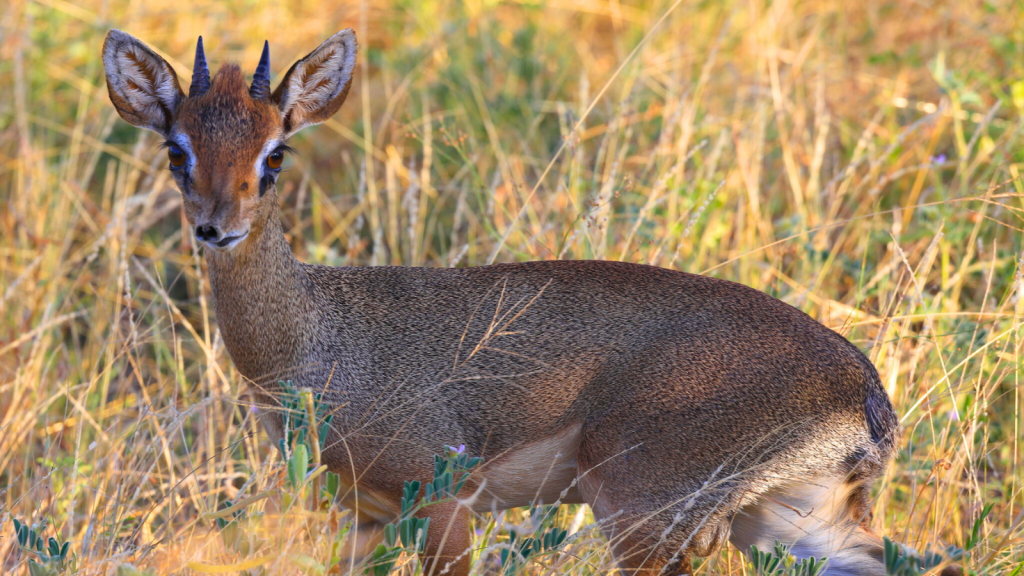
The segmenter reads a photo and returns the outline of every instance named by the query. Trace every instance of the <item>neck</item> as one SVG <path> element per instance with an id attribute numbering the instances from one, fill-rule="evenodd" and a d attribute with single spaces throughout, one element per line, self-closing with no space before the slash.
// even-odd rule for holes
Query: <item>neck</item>
<path id="1" fill-rule="evenodd" d="M 309 281 L 300 263 L 294 256 L 284 236 L 276 207 L 259 225 L 254 225 L 246 239 L 232 251 L 224 252 L 208 249 L 206 253 L 218 324 L 228 351 L 239 372 L 259 388 L 273 387 L 279 380 L 295 380 L 302 370 L 306 336 L 312 331 L 311 292 Z"/>

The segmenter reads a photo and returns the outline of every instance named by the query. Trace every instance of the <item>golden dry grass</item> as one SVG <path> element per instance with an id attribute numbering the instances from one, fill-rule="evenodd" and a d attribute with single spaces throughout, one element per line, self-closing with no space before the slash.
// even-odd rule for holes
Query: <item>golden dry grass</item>
<path id="1" fill-rule="evenodd" d="M 233 59 L 253 68 L 263 38 L 270 38 L 275 74 L 340 28 L 354 27 L 361 41 L 360 71 L 347 104 L 334 120 L 295 139 L 297 153 L 281 181 L 284 222 L 300 259 L 331 264 L 477 265 L 493 261 L 563 258 L 607 258 L 655 264 L 737 280 L 780 297 L 851 338 L 876 364 L 908 431 L 895 466 L 877 488 L 874 528 L 908 545 L 965 545 L 976 524 L 981 538 L 966 564 L 980 575 L 1010 573 L 1024 562 L 1020 328 L 1024 304 L 1022 264 L 1024 61 L 1024 7 L 1019 2 L 779 0 L 625 3 L 616 0 L 307 2 L 154 0 L 10 0 L 0 7 L 0 486 L 0 571 L 27 575 L 27 554 L 18 551 L 10 519 L 51 522 L 46 534 L 70 541 L 80 574 L 108 574 L 127 562 L 159 574 L 192 574 L 206 566 L 265 562 L 250 574 L 320 573 L 346 523 L 344 515 L 283 511 L 278 497 L 257 504 L 247 533 L 268 542 L 241 552 L 205 513 L 224 501 L 282 485 L 282 464 L 252 416 L 212 318 L 202 256 L 192 244 L 156 138 L 121 122 L 106 98 L 98 50 L 109 27 L 125 30 L 160 50 L 186 79 L 196 35 L 203 34 L 212 66 Z M 585 527 L 564 554 L 541 558 L 525 568 L 530 574 L 604 572 L 612 564 L 605 542 Z M 503 522 L 523 522 L 522 511 L 479 520 L 475 571 L 490 570 Z M 702 573 L 747 574 L 738 551 L 726 549 L 697 568 Z M 555 520 L 566 527 L 583 516 L 568 508 Z"/>

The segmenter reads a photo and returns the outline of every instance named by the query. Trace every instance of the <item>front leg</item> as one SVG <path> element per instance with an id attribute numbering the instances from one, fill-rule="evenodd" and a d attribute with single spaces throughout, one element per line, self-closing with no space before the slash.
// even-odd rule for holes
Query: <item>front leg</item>
<path id="1" fill-rule="evenodd" d="M 341 561 L 342 566 L 355 566 L 366 560 L 378 545 L 383 541 L 384 523 L 374 519 L 360 518 L 353 525 L 338 554 Z"/>
<path id="2" fill-rule="evenodd" d="M 422 558 L 424 563 L 424 576 L 467 576 L 470 569 L 470 548 L 472 544 L 470 525 L 470 510 L 465 506 L 460 506 L 456 501 L 430 506 L 421 511 L 421 516 L 430 518 L 425 553 Z"/>

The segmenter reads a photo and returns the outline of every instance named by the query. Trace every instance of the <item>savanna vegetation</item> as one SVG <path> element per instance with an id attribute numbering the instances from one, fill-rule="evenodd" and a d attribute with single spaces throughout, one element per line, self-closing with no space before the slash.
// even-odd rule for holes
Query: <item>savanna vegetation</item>
<path id="1" fill-rule="evenodd" d="M 616 0 L 399 0 L 379 1 L 7 0 L 0 10 L 0 572 L 16 574 L 296 574 L 417 572 L 415 522 L 398 525 L 383 549 L 364 562 L 344 553 L 355 535 L 347 511 L 328 505 L 338 487 L 317 466 L 318 427 L 326 417 L 309 392 L 294 392 L 294 434 L 287 446 L 271 446 L 225 351 L 213 314 L 201 250 L 190 237 L 158 137 L 123 123 L 107 100 L 99 49 L 108 28 L 122 28 L 163 53 L 187 84 L 196 37 L 202 33 L 212 67 L 236 59 L 251 73 L 265 37 L 271 43 L 274 77 L 335 31 L 352 26 L 360 39 L 359 72 L 348 101 L 334 120 L 297 136 L 281 182 L 282 214 L 292 247 L 302 260 L 337 265 L 471 266 L 501 261 L 604 258 L 652 264 L 739 281 L 779 297 L 853 340 L 876 364 L 906 429 L 897 460 L 878 487 L 872 527 L 895 541 L 941 553 L 977 575 L 1021 574 L 1024 567 L 1024 400 L 1020 392 L 1024 278 L 1024 4 L 1016 0 L 757 0 L 620 2 Z M 601 575 L 612 568 L 611 552 L 583 506 L 512 511 L 475 518 L 474 573 Z M 755 568 L 741 551 L 729 547 L 695 563 L 696 574 L 768 574 L 772 551 Z M 455 448 L 438 457 L 440 498 L 452 496 L 444 475 L 473 467 Z M 891 573 L 921 574 L 928 568 L 904 564 Z"/>

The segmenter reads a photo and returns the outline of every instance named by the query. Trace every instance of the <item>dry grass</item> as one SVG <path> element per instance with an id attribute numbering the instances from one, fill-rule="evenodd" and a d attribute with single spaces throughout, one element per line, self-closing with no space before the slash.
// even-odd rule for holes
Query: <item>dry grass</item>
<path id="1" fill-rule="evenodd" d="M 319 573 L 346 523 L 343 515 L 282 512 L 280 497 L 263 500 L 248 530 L 268 541 L 261 550 L 233 550 L 216 523 L 201 516 L 224 501 L 281 486 L 282 464 L 255 422 L 211 316 L 203 259 L 183 230 L 180 204 L 155 139 L 117 119 L 103 88 L 99 49 L 107 28 L 122 28 L 162 51 L 186 79 L 196 35 L 203 34 L 213 67 L 232 58 L 253 67 L 263 38 L 270 38 L 276 73 L 339 28 L 354 27 L 361 41 L 360 74 L 343 111 L 325 127 L 308 130 L 292 143 L 299 153 L 282 179 L 283 215 L 294 250 L 303 260 L 334 264 L 478 265 L 493 261 L 564 258 L 607 258 L 654 264 L 736 280 L 778 296 L 851 338 L 876 364 L 908 431 L 897 462 L 878 489 L 874 527 L 915 546 L 965 544 L 985 504 L 993 506 L 967 565 L 979 574 L 1007 574 L 1024 561 L 1020 328 L 1024 304 L 1021 256 L 1024 83 L 1024 7 L 1017 2 L 780 0 L 622 4 L 615 0 L 377 2 L 253 2 L 9 0 L 0 7 L 0 285 L 0 571 L 27 574 L 27 555 L 18 552 L 9 518 L 50 521 L 49 534 L 69 540 L 81 574 L 107 574 L 126 561 L 160 574 L 192 574 L 198 566 L 264 561 L 249 573 Z M 599 574 L 611 565 L 606 543 L 585 527 L 565 554 L 543 557 L 526 568 L 531 574 Z M 501 529 L 492 518 L 479 518 L 475 571 L 491 566 Z M 747 572 L 737 551 L 726 549 L 699 568 L 701 574 Z M 555 521 L 567 527 L 582 516 L 567 507 Z M 511 512 L 497 522 L 523 521 L 523 512 Z"/>

